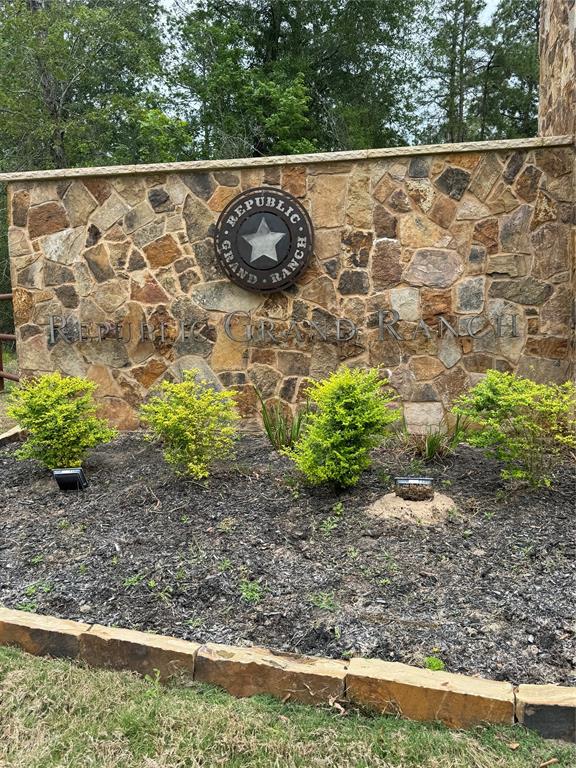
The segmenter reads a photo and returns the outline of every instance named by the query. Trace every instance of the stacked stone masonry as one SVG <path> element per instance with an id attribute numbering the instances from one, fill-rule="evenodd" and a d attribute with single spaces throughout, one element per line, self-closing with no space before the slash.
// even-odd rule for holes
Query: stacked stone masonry
<path id="1" fill-rule="evenodd" d="M 539 134 L 545 136 L 573 133 L 576 131 L 576 0 L 541 0 L 539 45 L 540 49 L 539 124 Z"/>
<path id="2" fill-rule="evenodd" d="M 242 415 L 255 414 L 257 389 L 289 410 L 304 399 L 308 377 L 323 377 L 342 363 L 354 366 L 384 366 L 404 405 L 410 428 L 422 432 L 439 423 L 450 402 L 489 368 L 516 372 L 543 381 L 561 382 L 571 376 L 572 265 L 574 206 L 574 145 L 536 146 L 528 140 L 525 147 L 439 153 L 314 162 L 314 156 L 295 162 L 229 168 L 100 176 L 12 181 L 9 185 L 9 236 L 19 363 L 23 375 L 57 370 L 94 379 L 103 413 L 124 429 L 138 426 L 137 409 L 151 387 L 164 377 L 176 378 L 190 366 L 238 390 Z M 241 191 L 261 185 L 280 187 L 300 199 L 311 215 L 315 231 L 315 257 L 297 285 L 279 294 L 262 295 L 245 292 L 226 279 L 216 262 L 212 237 L 219 212 Z M 73 343 L 50 339 L 50 317 L 72 317 L 106 337 Z M 347 318 L 357 325 L 360 334 L 350 341 L 324 340 L 314 329 L 333 329 L 337 318 Z M 231 340 L 224 330 L 224 318 L 231 312 L 249 313 L 255 339 L 241 340 L 247 316 L 237 316 Z M 394 328 L 404 340 L 382 327 L 382 311 L 389 320 L 394 310 L 399 318 Z M 312 329 L 302 340 L 288 330 L 295 326 Z M 179 332 L 179 322 L 196 323 L 194 333 Z M 151 327 L 150 338 L 135 330 Z"/>

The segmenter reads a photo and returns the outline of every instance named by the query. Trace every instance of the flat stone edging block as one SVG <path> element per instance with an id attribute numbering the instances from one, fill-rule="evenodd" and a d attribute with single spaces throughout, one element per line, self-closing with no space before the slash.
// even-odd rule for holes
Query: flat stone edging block
<path id="1" fill-rule="evenodd" d="M 531 685 L 527 684 L 518 686 L 516 697 L 516 714 L 518 721 L 528 728 L 536 731 L 545 738 L 560 739 L 576 743 L 576 688 L 572 688 L 553 685 Z"/>
<path id="2" fill-rule="evenodd" d="M 18 426 L 16 426 L 0 435 L 0 446 L 23 439 L 25 431 Z"/>
<path id="3" fill-rule="evenodd" d="M 353 703 L 379 712 L 400 714 L 409 719 L 420 721 L 441 721 L 452 728 L 466 728 L 483 723 L 513 723 L 515 711 L 514 687 L 509 683 L 494 681 L 445 672 L 422 669 L 399 663 L 371 659 L 353 658 L 350 662 L 347 677 L 347 699 Z"/>
<path id="4" fill-rule="evenodd" d="M 246 648 L 213 644 L 206 644 L 199 648 L 196 660 L 195 680 L 220 686 L 236 697 L 244 697 L 260 694 L 268 694 L 281 699 L 313 704 L 333 701 L 344 697 L 347 663 L 342 661 L 288 654 L 275 653 L 263 648 L 251 647 Z"/>
<path id="5" fill-rule="evenodd" d="M 166 680 L 175 675 L 183 674 L 192 679 L 194 675 L 195 659 L 199 644 L 168 636 L 110 627 L 95 624 L 81 634 L 79 658 L 90 666 L 118 670 L 131 670 L 147 676 L 158 674 L 161 680 Z"/>
<path id="6" fill-rule="evenodd" d="M 58 618 L 3 608 L 0 608 L 0 645 L 14 645 L 27 652 L 34 655 L 46 655 L 62 658 L 78 658 L 80 638 L 83 633 L 90 629 L 90 625 Z"/>

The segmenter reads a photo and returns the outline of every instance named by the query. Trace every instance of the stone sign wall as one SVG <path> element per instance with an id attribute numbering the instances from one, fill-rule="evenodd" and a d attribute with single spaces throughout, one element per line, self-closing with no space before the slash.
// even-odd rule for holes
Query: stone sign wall
<path id="1" fill-rule="evenodd" d="M 539 115 L 539 135 L 552 135 L 576 133 L 576 0 L 542 0 L 540 11 L 540 33 L 539 37 L 540 57 Z"/>
<path id="2" fill-rule="evenodd" d="M 572 246 L 574 148 L 567 138 L 362 152 L 246 161 L 219 161 L 165 166 L 58 171 L 9 177 L 10 253 L 19 364 L 24 375 L 54 370 L 93 378 L 104 413 L 124 429 L 137 425 L 136 407 L 162 376 L 178 377 L 184 368 L 196 367 L 238 390 L 242 413 L 252 416 L 256 405 L 255 388 L 291 408 L 304 398 L 307 376 L 322 377 L 341 364 L 386 367 L 403 402 L 409 427 L 418 432 L 438 423 L 451 400 L 489 368 L 517 372 L 540 380 L 561 381 L 571 376 Z M 282 292 L 263 295 L 247 292 L 227 280 L 217 263 L 212 236 L 219 213 L 240 191 L 261 186 L 279 187 L 299 199 L 310 214 L 315 232 L 314 257 L 297 284 Z"/>

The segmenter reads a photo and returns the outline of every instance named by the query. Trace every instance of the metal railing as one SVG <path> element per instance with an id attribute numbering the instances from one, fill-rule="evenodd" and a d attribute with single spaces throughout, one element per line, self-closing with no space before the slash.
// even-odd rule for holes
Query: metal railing
<path id="1" fill-rule="evenodd" d="M 19 378 L 17 375 L 6 372 L 3 367 L 2 342 L 9 341 L 15 341 L 16 337 L 15 334 L 10 334 L 0 333 L 0 392 L 4 391 L 4 381 L 7 380 L 18 382 Z M 12 301 L 12 293 L 0 293 L 0 300 Z"/>

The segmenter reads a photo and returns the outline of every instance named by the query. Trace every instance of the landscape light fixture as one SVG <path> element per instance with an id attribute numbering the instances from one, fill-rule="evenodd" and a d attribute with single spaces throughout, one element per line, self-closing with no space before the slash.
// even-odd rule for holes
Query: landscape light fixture
<path id="1" fill-rule="evenodd" d="M 402 499 L 416 501 L 432 499 L 434 497 L 433 478 L 427 477 L 394 477 L 395 489 L 395 494 Z"/>
<path id="2" fill-rule="evenodd" d="M 84 490 L 88 484 L 86 477 L 81 467 L 76 467 L 72 468 L 66 468 L 56 469 L 52 471 L 53 477 L 57 483 L 61 491 L 80 490 Z"/>

